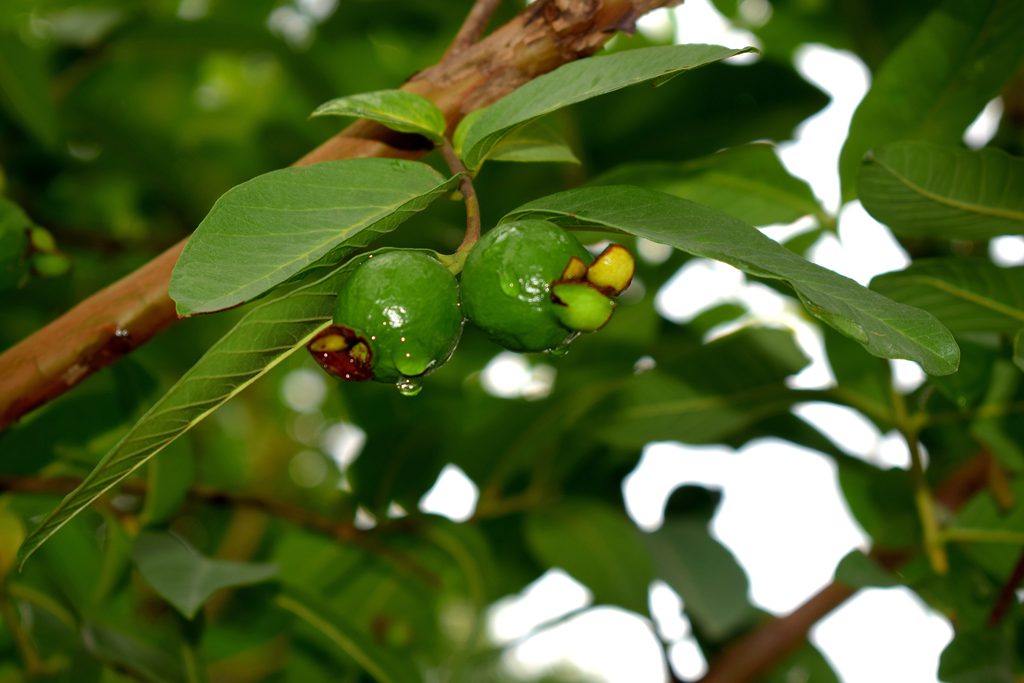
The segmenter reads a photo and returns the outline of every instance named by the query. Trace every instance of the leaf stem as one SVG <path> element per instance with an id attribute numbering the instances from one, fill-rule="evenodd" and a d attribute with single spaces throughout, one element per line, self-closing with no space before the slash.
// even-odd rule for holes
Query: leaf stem
<path id="1" fill-rule="evenodd" d="M 0 587 L 0 616 L 8 632 L 14 641 L 25 667 L 25 672 L 31 677 L 40 676 L 48 672 L 45 664 L 36 651 L 29 636 L 22 627 L 21 621 L 15 611 L 6 590 Z"/>
<path id="2" fill-rule="evenodd" d="M 1016 545 L 1024 546 L 1024 532 L 1020 531 L 991 529 L 957 528 L 943 529 L 942 536 L 945 541 L 975 543 L 990 543 Z"/>
<path id="3" fill-rule="evenodd" d="M 948 574 L 949 564 L 944 542 L 945 539 L 936 516 L 935 502 L 926 478 L 922 452 L 919 439 L 920 420 L 907 414 L 905 397 L 895 389 L 892 391 L 894 415 L 896 426 L 906 441 L 911 459 L 911 473 L 914 489 L 914 499 L 922 526 L 924 548 L 933 571 L 940 575 Z"/>
<path id="4" fill-rule="evenodd" d="M 462 242 L 453 256 L 453 264 L 448 267 L 458 266 L 456 272 L 461 271 L 462 266 L 469 251 L 478 240 L 481 233 L 481 219 L 479 203 L 471 175 L 455 152 L 450 140 L 445 137 L 439 150 L 453 174 L 461 174 L 459 189 L 463 196 L 466 209 L 466 231 Z"/>

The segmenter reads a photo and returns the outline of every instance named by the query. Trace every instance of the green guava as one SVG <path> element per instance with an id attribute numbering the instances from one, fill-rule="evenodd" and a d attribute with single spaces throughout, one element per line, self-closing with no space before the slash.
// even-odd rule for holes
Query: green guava
<path id="1" fill-rule="evenodd" d="M 458 284 L 450 271 L 435 258 L 426 252 L 395 250 L 371 255 L 345 280 L 337 296 L 333 324 L 309 343 L 309 351 L 327 371 L 343 379 L 356 381 L 369 379 L 392 382 L 428 374 L 448 360 L 458 344 L 463 323 Z"/>
<path id="2" fill-rule="evenodd" d="M 524 220 L 501 225 L 484 234 L 468 255 L 461 277 L 463 306 L 466 316 L 499 344 L 511 350 L 528 352 L 552 349 L 565 342 L 574 332 L 560 323 L 551 294 L 551 284 L 561 276 L 574 258 L 585 263 L 591 262 L 591 256 L 576 238 L 551 222 L 540 220 Z"/>

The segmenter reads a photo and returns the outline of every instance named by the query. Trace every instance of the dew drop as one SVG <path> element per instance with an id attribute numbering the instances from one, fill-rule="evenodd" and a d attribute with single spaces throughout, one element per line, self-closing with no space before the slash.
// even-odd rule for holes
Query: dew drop
<path id="1" fill-rule="evenodd" d="M 578 332 L 570 335 L 560 343 L 545 352 L 556 357 L 560 357 L 565 356 L 569 351 L 570 344 L 579 336 Z"/>
<path id="2" fill-rule="evenodd" d="M 418 381 L 412 378 L 405 377 L 396 382 L 396 387 L 401 395 L 406 396 L 416 396 L 421 392 L 422 386 Z"/>

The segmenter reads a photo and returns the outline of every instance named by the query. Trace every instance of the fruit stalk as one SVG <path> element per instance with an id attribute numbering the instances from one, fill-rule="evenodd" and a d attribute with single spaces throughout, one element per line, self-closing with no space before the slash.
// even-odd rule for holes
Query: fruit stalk
<path id="1" fill-rule="evenodd" d="M 455 253 L 455 261 L 461 270 L 461 265 L 469 251 L 479 239 L 481 232 L 481 219 L 479 203 L 471 175 L 457 155 L 449 139 L 445 138 L 440 149 L 442 155 L 453 174 L 462 174 L 459 187 L 464 199 L 466 210 L 466 228 L 464 238 Z"/>

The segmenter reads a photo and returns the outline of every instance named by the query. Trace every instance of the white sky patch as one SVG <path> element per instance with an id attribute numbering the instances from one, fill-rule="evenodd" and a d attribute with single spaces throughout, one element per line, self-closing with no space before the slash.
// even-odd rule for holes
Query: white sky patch
<path id="1" fill-rule="evenodd" d="M 740 48 L 748 46 L 761 47 L 761 43 L 754 34 L 731 24 L 708 0 L 688 0 L 674 9 L 676 20 L 675 43 L 704 43 L 720 45 L 732 48 Z M 758 55 L 749 53 L 732 58 L 728 61 L 738 64 L 750 63 L 759 59 Z"/>
<path id="2" fill-rule="evenodd" d="M 519 595 L 502 598 L 491 607 L 487 626 L 490 639 L 499 644 L 509 644 L 526 637 L 540 626 L 591 604 L 592 596 L 589 590 L 561 569 L 551 569 L 525 588 Z"/>
<path id="3" fill-rule="evenodd" d="M 525 355 L 505 351 L 496 355 L 485 367 L 481 373 L 481 384 L 485 391 L 500 398 L 515 398 L 538 399 L 543 398 L 550 394 L 556 378 L 557 372 L 554 366 L 541 363 L 532 364 Z"/>
<path id="4" fill-rule="evenodd" d="M 463 470 L 452 464 L 447 464 L 442 470 L 433 486 L 424 494 L 419 503 L 419 509 L 424 512 L 442 515 L 456 522 L 464 522 L 471 518 L 475 510 L 479 495 L 479 490 L 475 483 L 467 476 Z"/>
<path id="5" fill-rule="evenodd" d="M 1024 237 L 1018 236 L 1001 236 L 991 240 L 989 247 L 990 256 L 997 265 L 1008 267 L 1019 266 L 1024 265 Z"/>
<path id="6" fill-rule="evenodd" d="M 677 674 L 687 680 L 696 680 L 707 672 L 708 664 L 693 635 L 691 625 L 683 610 L 684 604 L 680 596 L 662 581 L 656 581 L 651 585 L 650 596 L 651 615 L 655 623 L 657 632 L 664 641 L 669 644 L 668 649 L 669 664 Z"/>
<path id="7" fill-rule="evenodd" d="M 541 675 L 546 671 L 557 670 L 577 671 L 585 675 L 585 680 L 606 683 L 664 683 L 666 673 L 661 654 L 661 647 L 648 621 L 632 613 L 613 607 L 597 607 L 549 628 L 508 650 L 503 660 L 513 674 L 526 678 Z"/>
<path id="8" fill-rule="evenodd" d="M 284 377 L 281 387 L 281 393 L 282 399 L 289 408 L 300 413 L 312 413 L 318 410 L 326 397 L 327 393 L 327 386 L 322 372 L 304 368 L 291 371 Z"/>
<path id="9" fill-rule="evenodd" d="M 712 531 L 731 549 L 748 573 L 752 602 L 775 614 L 783 614 L 796 608 L 832 580 L 836 564 L 852 549 L 865 546 L 868 540 L 851 516 L 842 499 L 834 462 L 816 453 L 776 439 L 765 439 L 753 443 L 737 453 L 733 475 L 725 488 L 723 502 L 712 523 Z"/>
<path id="10" fill-rule="evenodd" d="M 799 403 L 791 409 L 793 413 L 819 430 L 847 452 L 865 460 L 871 460 L 878 451 L 881 437 L 880 432 L 871 421 L 859 412 L 847 407 L 825 402 Z"/>
<path id="11" fill-rule="evenodd" d="M 672 38 L 674 30 L 672 15 L 672 10 L 665 8 L 658 8 L 641 17 L 637 22 L 637 29 L 644 35 L 653 40 L 662 41 Z"/>
<path id="12" fill-rule="evenodd" d="M 880 681 L 899 681 L 903 683 L 935 683 L 940 653 L 952 638 L 953 632 L 948 622 L 929 608 L 912 592 L 904 588 L 887 589 L 865 589 L 827 616 L 811 629 L 810 638 L 822 651 L 841 675 L 843 683 L 876 683 Z"/>
<path id="13" fill-rule="evenodd" d="M 364 447 L 366 439 L 366 433 L 359 426 L 345 422 L 339 422 L 332 425 L 325 430 L 322 437 L 322 448 L 335 462 L 340 470 L 344 472 L 358 457 Z"/>
<path id="14" fill-rule="evenodd" d="M 870 84 L 870 72 L 860 59 L 852 53 L 817 44 L 809 44 L 797 49 L 795 60 L 796 69 L 804 78 L 824 91 L 831 97 L 831 101 L 824 109 L 801 124 L 796 132 L 794 141 L 779 144 L 779 155 L 790 172 L 808 182 L 827 210 L 834 213 L 840 206 L 840 187 L 838 175 L 839 154 L 855 109 L 866 93 Z"/>
<path id="15" fill-rule="evenodd" d="M 683 602 L 680 596 L 661 580 L 652 583 L 650 591 L 650 604 L 651 614 L 658 633 L 665 640 L 670 642 L 680 640 L 691 634 L 691 624 L 683 611 Z"/>
<path id="16" fill-rule="evenodd" d="M 913 391 L 920 387 L 925 381 L 927 377 L 920 365 L 913 361 L 898 359 L 889 361 L 892 373 L 894 387 L 905 394 Z"/>
<path id="17" fill-rule="evenodd" d="M 752 602 L 777 615 L 792 610 L 831 581 L 837 562 L 851 549 L 864 546 L 867 540 L 840 497 L 835 463 L 824 456 L 776 439 L 757 440 L 736 452 L 721 446 L 693 446 L 663 442 L 646 446 L 639 466 L 627 477 L 624 486 L 627 510 L 641 528 L 650 529 L 660 526 L 666 500 L 677 485 L 694 484 L 722 490 L 723 498 L 710 526 L 713 534 L 731 549 L 750 576 Z"/>
<path id="18" fill-rule="evenodd" d="M 726 303 L 736 303 L 745 284 L 744 274 L 735 268 L 722 262 L 706 259 L 692 259 L 683 265 L 663 286 L 658 292 L 654 301 L 655 309 L 665 318 L 678 323 L 686 323 L 705 310 Z"/>
<path id="19" fill-rule="evenodd" d="M 689 637 L 672 644 L 668 653 L 670 664 L 675 672 L 685 680 L 698 680 L 708 672 L 708 664 L 699 646 L 694 638 Z"/>
<path id="20" fill-rule="evenodd" d="M 1000 97 L 990 101 L 970 126 L 966 130 L 962 140 L 969 149 L 979 149 L 986 146 L 996 134 L 1004 111 L 1004 106 Z"/>
<path id="21" fill-rule="evenodd" d="M 810 249 L 808 256 L 813 262 L 846 276 L 866 286 L 874 276 L 887 272 L 905 269 L 910 263 L 910 258 L 885 226 L 874 219 L 864 210 L 858 200 L 847 204 L 839 214 L 839 238 L 827 233 Z"/>

